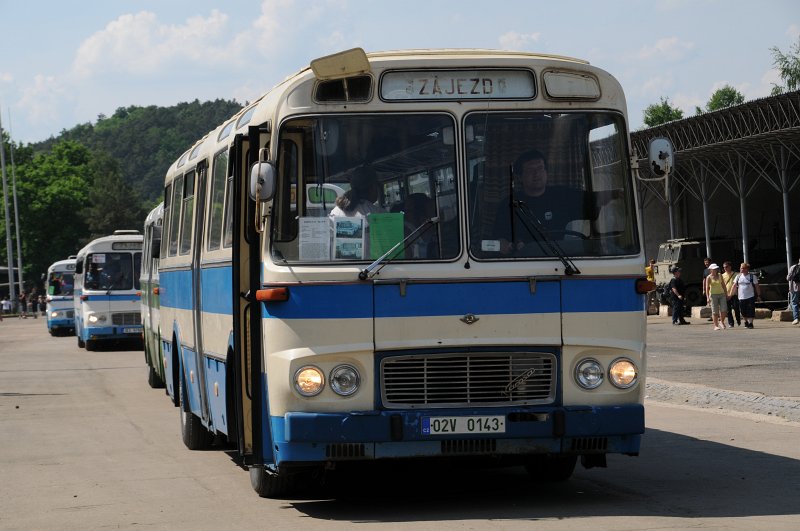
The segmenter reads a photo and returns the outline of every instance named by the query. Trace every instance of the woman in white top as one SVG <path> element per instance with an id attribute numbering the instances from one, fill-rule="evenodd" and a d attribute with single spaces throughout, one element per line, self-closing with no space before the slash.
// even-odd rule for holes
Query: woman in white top
<path id="1" fill-rule="evenodd" d="M 756 300 L 760 300 L 760 288 L 757 277 L 749 272 L 751 266 L 747 263 L 742 263 L 740 267 L 740 273 L 735 277 L 734 282 L 733 289 L 738 290 L 738 297 L 742 315 L 745 321 L 745 327 L 751 329 L 754 327 L 753 322 L 755 315 L 755 304 Z"/>
<path id="2" fill-rule="evenodd" d="M 363 243 L 356 243 L 357 249 L 354 254 L 360 259 L 371 257 L 368 223 L 368 215 L 374 213 L 383 213 L 387 211 L 378 203 L 380 191 L 377 175 L 371 167 L 361 166 L 354 170 L 350 179 L 350 189 L 336 199 L 335 206 L 328 215 L 332 218 L 341 217 L 357 217 L 363 219 L 363 233 L 358 231 L 359 237 L 363 234 Z M 352 259 L 353 249 L 343 252 L 342 257 L 346 254 Z M 337 247 L 337 258 L 339 252 Z"/>

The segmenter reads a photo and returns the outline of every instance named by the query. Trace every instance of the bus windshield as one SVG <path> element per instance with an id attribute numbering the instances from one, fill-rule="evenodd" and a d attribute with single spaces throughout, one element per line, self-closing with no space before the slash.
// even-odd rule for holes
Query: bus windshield
<path id="1" fill-rule="evenodd" d="M 469 250 L 476 259 L 550 258 L 560 253 L 570 257 L 595 257 L 637 254 L 639 247 L 623 117 L 617 114 L 578 112 L 567 113 L 545 112 L 486 113 L 477 112 L 467 116 L 465 123 L 467 154 Z"/>
<path id="2" fill-rule="evenodd" d="M 379 115 L 350 115 L 298 118 L 287 121 L 281 128 L 278 161 L 280 179 L 273 209 L 274 215 L 272 246 L 273 259 L 279 263 L 290 261 L 315 262 L 371 261 L 380 257 L 422 225 L 426 227 L 396 249 L 390 258 L 395 261 L 454 259 L 460 252 L 459 246 L 454 121 L 449 114 L 383 114 Z"/>
<path id="3" fill-rule="evenodd" d="M 86 289 L 95 290 L 122 290 L 139 289 L 139 277 L 141 265 L 141 253 L 117 252 L 104 252 L 102 253 L 91 253 L 87 255 L 86 262 L 88 266 L 86 271 L 84 284 Z"/>
<path id="4" fill-rule="evenodd" d="M 51 272 L 48 281 L 48 295 L 55 296 L 68 296 L 73 295 L 73 273 L 61 272 Z"/>

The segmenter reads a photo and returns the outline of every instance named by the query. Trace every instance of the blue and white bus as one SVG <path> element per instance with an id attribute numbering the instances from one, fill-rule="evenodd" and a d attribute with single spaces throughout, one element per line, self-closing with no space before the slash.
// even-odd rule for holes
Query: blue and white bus
<path id="1" fill-rule="evenodd" d="M 142 256 L 142 234 L 135 230 L 118 230 L 112 235 L 95 239 L 80 250 L 76 257 L 74 304 L 75 313 L 74 317 L 78 346 L 87 350 L 96 350 L 99 345 L 121 340 L 141 341 L 142 333 L 139 280 Z"/>
<path id="2" fill-rule="evenodd" d="M 141 314 L 143 330 L 143 345 L 145 353 L 145 359 L 148 366 L 148 384 L 154 388 L 164 388 L 164 366 L 161 348 L 159 302 L 159 274 L 158 270 L 163 218 L 163 203 L 159 203 L 148 215 L 144 223 L 142 264 L 140 274 L 141 304 Z"/>
<path id="3" fill-rule="evenodd" d="M 168 392 L 181 411 L 183 442 L 190 448 L 206 447 L 216 433 L 235 443 L 249 469 L 253 488 L 262 496 L 280 495 L 306 478 L 302 471 L 334 467 L 341 462 L 437 458 L 482 459 L 525 465 L 532 476 L 553 480 L 569 478 L 579 457 L 585 467 L 605 466 L 607 454 L 637 455 L 644 430 L 645 295 L 652 287 L 643 277 L 643 256 L 623 90 L 613 76 L 579 59 L 523 53 L 477 50 L 422 50 L 366 54 L 356 49 L 315 60 L 201 139 L 168 168 L 165 183 L 164 227 L 159 268 L 162 337 Z"/>
<path id="4" fill-rule="evenodd" d="M 46 283 L 46 308 L 48 332 L 52 335 L 70 334 L 74 332 L 74 319 L 73 296 L 76 256 L 71 256 L 67 259 L 55 262 L 48 267 Z"/>

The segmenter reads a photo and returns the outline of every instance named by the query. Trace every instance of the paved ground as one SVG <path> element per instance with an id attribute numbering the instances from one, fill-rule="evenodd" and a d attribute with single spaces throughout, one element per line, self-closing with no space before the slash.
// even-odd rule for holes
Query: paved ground
<path id="1" fill-rule="evenodd" d="M 670 317 L 650 316 L 648 320 L 648 395 L 650 399 L 673 403 L 778 416 L 800 422 L 800 326 L 765 319 L 757 320 L 753 330 L 738 327 L 727 330 L 713 331 L 713 324 L 704 319 L 690 319 L 691 326 L 672 326 Z"/>

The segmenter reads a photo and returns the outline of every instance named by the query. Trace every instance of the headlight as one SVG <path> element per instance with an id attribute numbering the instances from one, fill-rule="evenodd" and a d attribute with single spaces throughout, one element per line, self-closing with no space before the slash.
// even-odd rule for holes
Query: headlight
<path id="1" fill-rule="evenodd" d="M 324 376 L 320 369 L 312 366 L 304 366 L 295 373 L 295 389 L 302 395 L 308 397 L 314 396 L 318 394 L 322 391 L 324 384 Z"/>
<path id="2" fill-rule="evenodd" d="M 341 365 L 334 368 L 330 374 L 330 385 L 334 392 L 342 396 L 348 396 L 353 394 L 358 390 L 360 383 L 360 377 L 357 369 L 349 365 Z"/>
<path id="3" fill-rule="evenodd" d="M 588 358 L 583 360 L 576 366 L 575 375 L 575 379 L 580 386 L 586 389 L 594 389 L 601 385 L 604 376 L 603 369 L 599 362 L 594 359 Z"/>
<path id="4" fill-rule="evenodd" d="M 87 319 L 90 323 L 94 324 L 95 323 L 101 323 L 105 322 L 107 318 L 106 315 L 102 314 L 89 314 L 88 318 Z"/>
<path id="5" fill-rule="evenodd" d="M 626 358 L 620 358 L 613 361 L 609 367 L 609 379 L 613 385 L 621 389 L 626 389 L 632 387 L 637 381 L 638 373 L 636 365 L 630 360 Z"/>
<path id="6" fill-rule="evenodd" d="M 50 313 L 51 318 L 55 318 L 59 316 L 59 312 L 55 311 L 54 311 Z"/>

